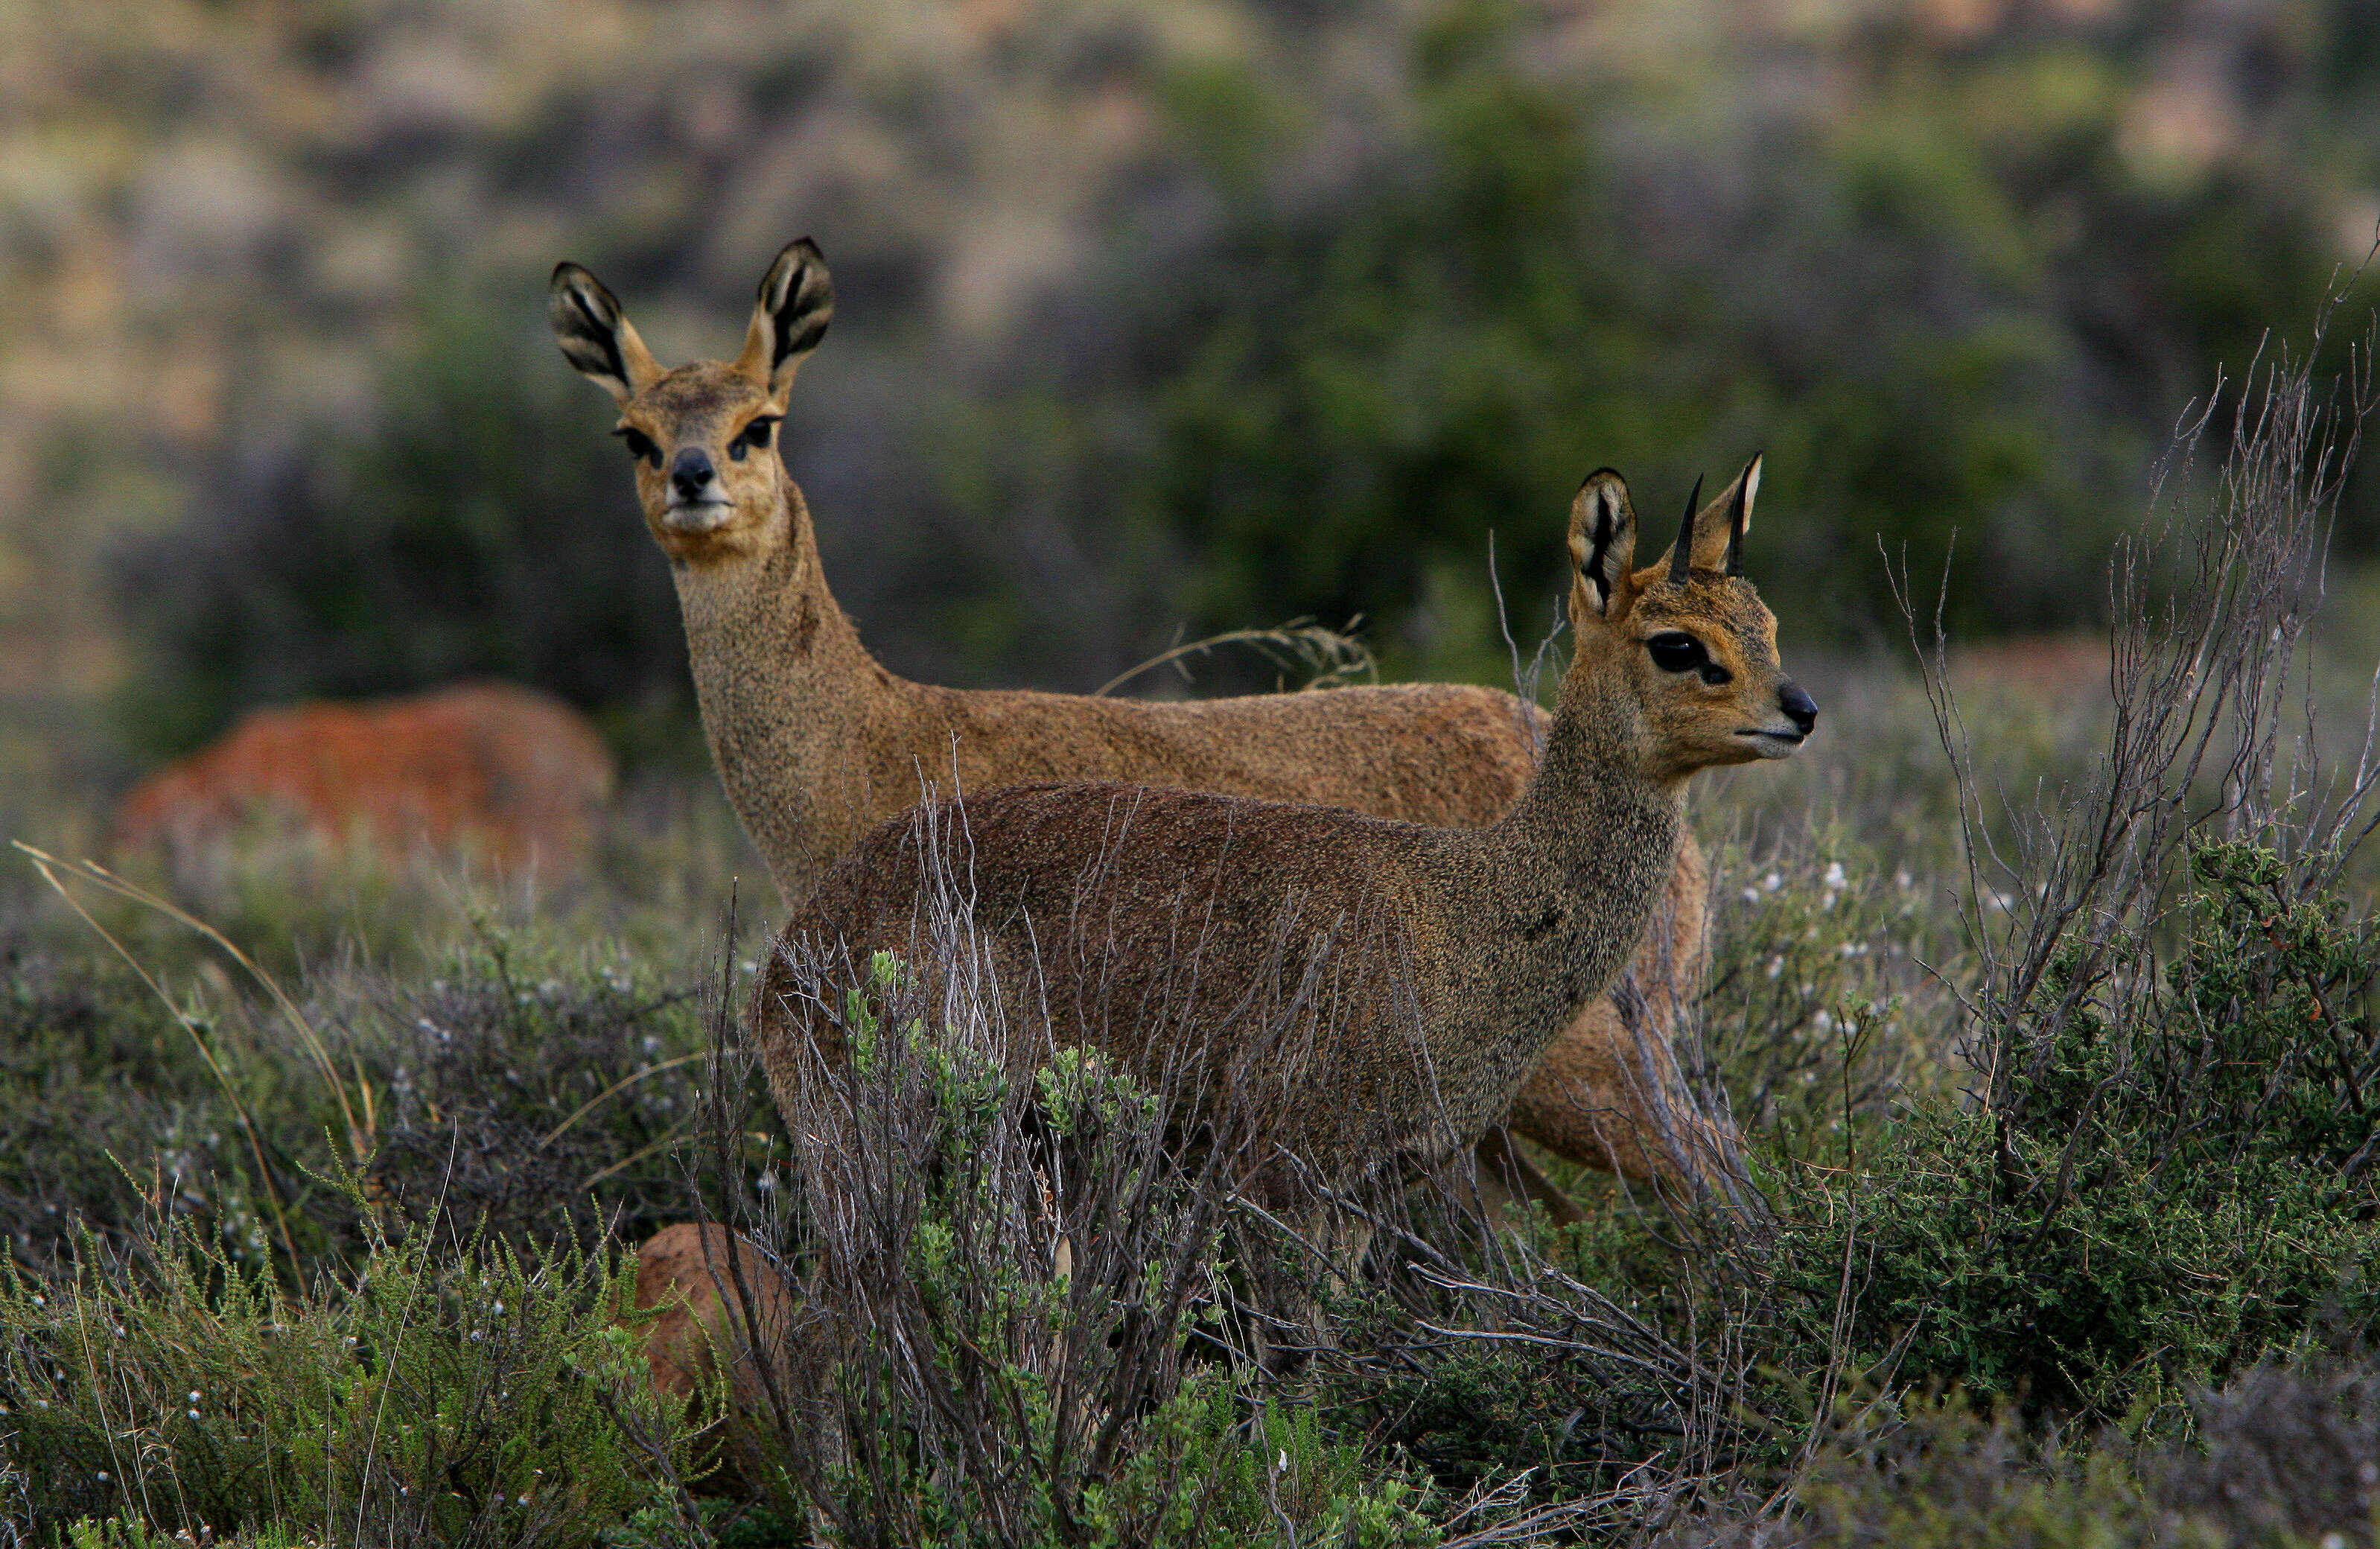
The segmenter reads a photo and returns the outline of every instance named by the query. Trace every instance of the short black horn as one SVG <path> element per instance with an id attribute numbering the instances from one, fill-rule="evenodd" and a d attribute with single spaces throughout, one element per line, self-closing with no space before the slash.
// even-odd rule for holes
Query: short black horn
<path id="1" fill-rule="evenodd" d="M 1747 486 L 1751 470 L 1747 469 L 1745 474 L 1737 481 L 1730 510 L 1730 536 L 1726 555 L 1725 573 L 1730 577 L 1740 578 L 1743 575 L 1742 558 L 1747 515 Z"/>
<path id="2" fill-rule="evenodd" d="M 1686 504 L 1681 531 L 1673 545 L 1669 578 L 1671 584 L 1681 586 L 1687 584 L 1690 575 L 1692 553 L 1702 478 L 1699 474 Z"/>

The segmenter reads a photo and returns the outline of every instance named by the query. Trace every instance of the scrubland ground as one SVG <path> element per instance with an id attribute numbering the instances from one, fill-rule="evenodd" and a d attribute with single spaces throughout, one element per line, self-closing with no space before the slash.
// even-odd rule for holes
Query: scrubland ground
<path id="1" fill-rule="evenodd" d="M 1825 714 L 1801 758 L 1706 779 L 1693 811 L 1714 860 L 1715 963 L 1681 1052 L 1747 1137 L 1742 1206 L 1657 1198 L 1548 1162 L 1589 1208 L 1586 1225 L 1480 1224 L 1442 1189 L 1364 1203 L 1384 1228 L 1366 1276 L 1319 1287 L 1335 1338 L 1280 1375 L 1238 1361 L 1250 1254 L 1311 1275 L 1302 1256 L 1161 1165 L 1153 1097 L 1095 1061 L 1063 1058 L 1027 1087 L 1002 1079 L 968 1017 L 921 1006 L 897 964 L 852 998 L 869 1145 L 836 1150 L 768 1104 L 735 1022 L 778 900 L 708 779 L 658 774 L 633 787 L 585 875 L 494 883 L 461 865 L 343 858 L 271 835 L 176 875 L 128 858 L 116 883 L 66 862 L 98 848 L 103 820 L 67 770 L 1 798 L 17 851 L 0 876 L 0 1542 L 14 1543 L 1440 1543 L 1517 1542 L 2022 1543 L 2371 1542 L 2380 1517 L 2373 1172 L 2380 1128 L 2371 864 L 2353 827 L 2370 660 L 2368 580 L 2333 577 L 2328 627 L 2297 638 L 2313 504 L 2217 495 L 2155 626 L 2100 640 L 1858 659 L 1791 656 Z M 695 1217 L 729 1221 L 811 1280 L 800 1336 L 727 1426 L 715 1390 L 685 1414 L 647 1393 L 625 1245 Z"/>

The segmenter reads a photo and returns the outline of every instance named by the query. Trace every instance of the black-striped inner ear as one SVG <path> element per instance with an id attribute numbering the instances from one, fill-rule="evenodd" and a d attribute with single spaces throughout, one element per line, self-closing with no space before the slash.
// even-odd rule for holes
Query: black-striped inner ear
<path id="1" fill-rule="evenodd" d="M 815 244 L 805 238 L 790 246 L 787 256 L 793 261 L 769 277 L 783 273 L 783 293 L 771 303 L 763 296 L 772 324 L 773 340 L 770 368 L 772 373 L 787 361 L 816 348 L 825 335 L 832 315 L 832 289 L 824 262 Z"/>
<path id="2" fill-rule="evenodd" d="M 1730 577 L 1741 578 L 1743 573 L 1742 566 L 1742 545 L 1746 529 L 1747 506 L 1747 491 L 1751 470 L 1747 470 L 1746 474 L 1738 480 L 1730 509 L 1730 536 L 1726 557 L 1725 573 Z"/>
<path id="3" fill-rule="evenodd" d="M 1614 529 L 1614 514 L 1609 492 L 1598 488 L 1594 497 L 1596 521 L 1589 539 L 1588 553 L 1582 566 L 1583 574 L 1597 590 L 1598 609 L 1608 609 L 1611 588 L 1608 568 L 1608 557 Z"/>
<path id="4" fill-rule="evenodd" d="M 1680 532 L 1673 545 L 1669 578 L 1671 584 L 1682 587 L 1689 581 L 1695 521 L 1703 479 L 1698 475 L 1687 501 Z"/>
<path id="5" fill-rule="evenodd" d="M 772 371 L 788 360 L 815 348 L 826 333 L 832 312 L 816 305 L 816 296 L 808 286 L 795 286 L 775 315 L 777 341 L 771 364 Z"/>
<path id="6" fill-rule="evenodd" d="M 572 341 L 598 352 L 598 360 L 579 361 L 584 365 L 598 368 L 625 385 L 629 379 L 617 341 L 617 320 L 606 315 L 581 284 L 569 287 L 568 296 L 580 325 L 573 330 Z"/>

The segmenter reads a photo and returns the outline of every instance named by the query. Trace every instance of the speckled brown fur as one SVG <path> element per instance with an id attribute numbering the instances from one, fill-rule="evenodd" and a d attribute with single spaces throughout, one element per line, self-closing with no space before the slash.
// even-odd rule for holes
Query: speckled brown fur
<path id="1" fill-rule="evenodd" d="M 773 1088 L 790 1113 L 808 1083 L 843 1056 L 834 984 L 855 982 L 873 952 L 886 949 L 936 972 L 920 933 L 931 927 L 938 864 L 959 883 L 1000 996 L 1012 1058 L 1029 1065 L 1056 1045 L 1097 1047 L 1208 1123 L 1247 1125 L 1249 1169 L 1234 1181 L 1269 1207 L 1297 1208 L 1295 1157 L 1334 1189 L 1430 1168 L 1476 1140 L 1505 1113 L 1546 1050 L 1613 981 L 1675 880 L 1684 782 L 1699 767 L 1791 754 L 1806 731 L 1789 706 L 1808 704 L 1777 665 L 1773 620 L 1743 579 L 1696 567 L 1682 584 L 1626 567 L 1635 527 L 1623 483 L 1608 471 L 1591 478 L 1572 509 L 1574 653 L 1532 784 L 1506 816 L 1488 827 L 1428 826 L 1330 808 L 1111 783 L 1014 786 L 940 802 L 880 825 L 846 854 L 786 924 L 755 994 L 753 1018 Z M 1683 632 L 1706 653 L 1706 675 L 1656 665 L 1656 647 Z"/>
<path id="2" fill-rule="evenodd" d="M 1682 1163 L 1708 1178 L 1723 1174 L 1732 1138 L 1694 1105 L 1676 1067 L 1666 1030 L 1677 1024 L 1679 989 L 1698 985 L 1706 945 L 1707 878 L 1698 849 L 1682 842 L 1669 896 L 1658 909 L 1624 985 L 1589 1006 L 1580 1024 L 1607 1019 L 1613 1025 L 1595 1036 L 1566 1035 L 1551 1043 L 1512 1104 L 1510 1127 L 1566 1157 L 1596 1157 L 1602 1166 L 1633 1179 L 1668 1179 Z M 1666 964 L 1656 961 L 1666 935 L 1670 958 Z M 1646 1037 L 1635 1037 L 1631 1018 L 1639 1018 Z"/>
<path id="3" fill-rule="evenodd" d="M 878 823 L 916 802 L 923 782 L 969 792 L 1033 780 L 1113 780 L 1331 805 L 1439 826 L 1483 827 L 1503 817 L 1528 781 L 1544 717 L 1509 695 L 1476 687 L 1414 685 L 1172 703 L 1015 691 L 961 691 L 903 681 L 876 664 L 826 587 L 807 504 L 773 448 L 735 462 L 727 453 L 754 417 L 781 413 L 802 352 L 776 358 L 776 343 L 790 327 L 815 340 L 832 307 L 823 262 L 807 241 L 790 246 L 764 281 L 743 359 L 662 370 L 601 283 L 573 264 L 556 269 L 552 314 L 565 355 L 622 402 L 622 422 L 669 453 L 688 445 L 707 449 L 733 506 L 718 525 L 694 532 L 672 522 L 668 470 L 640 459 L 636 474 L 650 528 L 669 559 L 679 593 L 705 731 L 727 792 L 789 905 L 805 897 L 836 858 Z M 1637 1083 L 1601 1084 L 1634 1043 L 1610 999 L 1598 999 L 1556 1048 L 1565 1074 L 1525 1090 L 1518 1128 L 1571 1160 L 1654 1177 L 1674 1174 L 1670 1149 L 1612 1138 L 1650 1136 L 1656 1118 Z M 1689 836 L 1679 849 L 1673 941 L 1646 943 L 1633 977 L 1646 985 L 1697 984 L 1705 960 L 1700 855 Z M 1692 1108 L 1674 1080 L 1654 1106 Z M 1665 1013 L 1650 1043 L 1666 1043 Z"/>

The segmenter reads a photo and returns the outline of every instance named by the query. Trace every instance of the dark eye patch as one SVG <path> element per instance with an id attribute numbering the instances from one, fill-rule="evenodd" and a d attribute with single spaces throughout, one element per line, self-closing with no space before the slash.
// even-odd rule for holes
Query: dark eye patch
<path id="1" fill-rule="evenodd" d="M 621 427 L 612 433 L 621 438 L 633 458 L 649 461 L 657 470 L 661 465 L 661 452 L 657 445 L 642 433 L 632 427 Z"/>
<path id="2" fill-rule="evenodd" d="M 735 461 L 746 460 L 748 449 L 765 449 L 770 444 L 772 429 L 777 421 L 777 416 L 764 415 L 752 420 L 729 446 L 730 456 Z"/>
<path id="3" fill-rule="evenodd" d="M 1707 661 L 1707 654 L 1702 643 L 1692 635 L 1680 631 L 1670 631 L 1650 637 L 1645 643 L 1655 665 L 1665 671 L 1682 672 L 1695 668 Z"/>
<path id="4" fill-rule="evenodd" d="M 1717 686 L 1730 682 L 1732 675 L 1725 668 L 1711 661 L 1703 643 L 1693 635 L 1681 631 L 1666 631 L 1649 638 L 1644 642 L 1655 665 L 1665 671 L 1678 673 L 1695 670 L 1706 685 Z"/>

